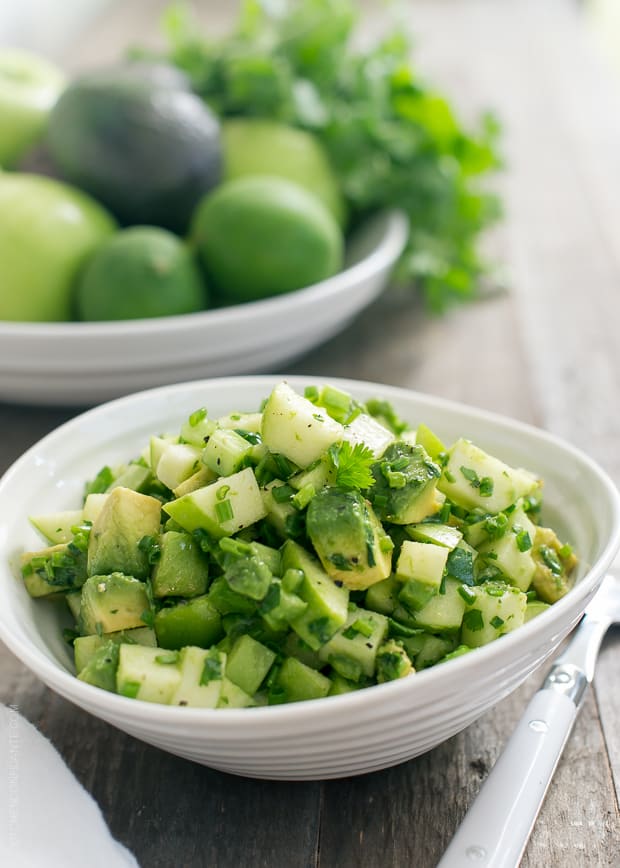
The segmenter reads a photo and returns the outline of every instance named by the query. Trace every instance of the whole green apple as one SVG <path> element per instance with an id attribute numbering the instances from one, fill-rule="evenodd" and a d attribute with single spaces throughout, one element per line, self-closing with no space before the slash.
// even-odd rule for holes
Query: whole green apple
<path id="1" fill-rule="evenodd" d="M 254 118 L 234 118 L 222 122 L 222 138 L 224 158 L 224 180 L 230 180 L 249 175 L 268 175 L 281 177 L 299 184 L 319 198 L 342 228 L 346 222 L 346 208 L 339 182 L 321 142 L 311 133 L 279 122 Z"/>
<path id="2" fill-rule="evenodd" d="M 42 176 L 16 173 L 0 173 L 0 320 L 51 322 L 71 319 L 71 299 L 74 283 L 80 268 L 88 257 L 117 227 L 111 215 L 92 198 L 78 190 L 56 180 Z"/>
<path id="3" fill-rule="evenodd" d="M 10 167 L 39 139 L 45 128 L 48 115 L 65 85 L 65 77 L 59 69 L 44 59 L 27 52 L 10 49 L 0 49 L 0 166 Z"/>

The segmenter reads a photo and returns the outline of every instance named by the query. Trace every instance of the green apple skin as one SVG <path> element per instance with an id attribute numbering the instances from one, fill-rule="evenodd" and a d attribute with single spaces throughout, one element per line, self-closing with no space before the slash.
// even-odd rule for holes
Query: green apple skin
<path id="1" fill-rule="evenodd" d="M 15 173 L 0 173 L 0 320 L 39 322 L 65 321 L 71 319 L 73 286 L 81 267 L 89 256 L 117 227 L 114 218 L 90 196 L 61 182 L 43 176 Z"/>
<path id="2" fill-rule="evenodd" d="M 320 142 L 309 132 L 273 121 L 258 119 L 235 119 L 225 120 L 222 125 L 222 138 L 224 158 L 224 180 L 231 180 L 248 175 L 275 175 L 297 183 L 318 197 L 334 217 L 342 229 L 346 222 L 346 207 L 336 175 Z"/>
<path id="3" fill-rule="evenodd" d="M 58 68 L 44 59 L 27 52 L 9 49 L 0 49 L 0 166 L 11 167 L 40 139 L 45 129 L 48 115 L 65 86 L 65 76 Z"/>

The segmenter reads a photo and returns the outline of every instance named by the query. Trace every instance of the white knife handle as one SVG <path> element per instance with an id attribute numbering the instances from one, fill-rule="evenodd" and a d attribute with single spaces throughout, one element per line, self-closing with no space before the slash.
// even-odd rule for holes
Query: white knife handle
<path id="1" fill-rule="evenodd" d="M 514 868 L 518 866 L 551 779 L 578 712 L 578 707 L 573 698 L 552 687 L 540 690 L 534 695 L 511 737 L 446 851 L 437 868 Z"/>

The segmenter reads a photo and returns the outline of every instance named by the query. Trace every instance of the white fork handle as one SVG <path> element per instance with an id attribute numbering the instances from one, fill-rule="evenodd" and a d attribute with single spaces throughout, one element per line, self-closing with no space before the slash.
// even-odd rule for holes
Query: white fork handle
<path id="1" fill-rule="evenodd" d="M 571 698 L 552 689 L 541 689 L 534 695 L 511 737 L 446 851 L 437 868 L 516 868 L 519 864 L 548 787 L 579 710 Z"/>

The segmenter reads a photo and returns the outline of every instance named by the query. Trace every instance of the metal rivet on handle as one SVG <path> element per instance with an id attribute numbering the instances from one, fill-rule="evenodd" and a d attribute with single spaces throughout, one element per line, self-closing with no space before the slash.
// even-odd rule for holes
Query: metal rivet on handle
<path id="1" fill-rule="evenodd" d="M 548 731 L 548 726 L 547 722 L 543 720 L 538 720 L 536 719 L 529 722 L 529 728 L 535 732 L 543 733 Z"/>

